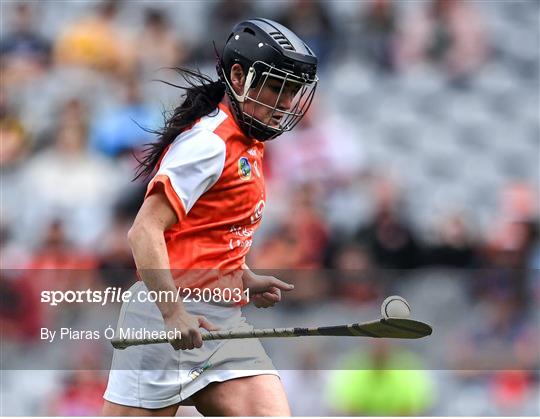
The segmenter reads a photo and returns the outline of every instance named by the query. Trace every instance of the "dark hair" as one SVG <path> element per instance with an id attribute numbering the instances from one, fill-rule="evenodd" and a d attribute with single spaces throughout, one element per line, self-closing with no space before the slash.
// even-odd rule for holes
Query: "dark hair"
<path id="1" fill-rule="evenodd" d="M 160 81 L 171 86 L 185 90 L 185 93 L 181 96 L 185 98 L 181 105 L 175 108 L 169 117 L 165 116 L 165 120 L 164 127 L 158 130 L 147 130 L 159 136 L 158 140 L 153 143 L 145 144 L 144 153 L 144 157 L 139 161 L 134 180 L 142 176 L 146 179 L 151 175 L 165 150 L 176 138 L 179 134 L 190 127 L 200 118 L 209 114 L 217 108 L 225 93 L 225 85 L 220 81 L 214 81 L 209 77 L 196 70 L 192 70 L 181 67 L 173 68 L 180 74 L 188 86 L 180 86 L 161 80 Z"/>

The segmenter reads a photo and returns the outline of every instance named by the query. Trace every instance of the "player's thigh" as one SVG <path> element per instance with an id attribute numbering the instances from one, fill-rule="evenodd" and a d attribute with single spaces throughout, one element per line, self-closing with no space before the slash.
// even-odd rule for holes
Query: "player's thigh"
<path id="1" fill-rule="evenodd" d="M 102 415 L 105 416 L 175 416 L 179 403 L 169 406 L 163 408 L 155 409 L 151 409 L 132 407 L 119 404 L 115 403 L 105 400 L 102 410 Z"/>
<path id="2" fill-rule="evenodd" d="M 290 408 L 280 378 L 275 375 L 268 374 L 238 378 L 218 383 L 213 383 L 191 396 L 196 407 L 204 416 L 290 416 Z"/>

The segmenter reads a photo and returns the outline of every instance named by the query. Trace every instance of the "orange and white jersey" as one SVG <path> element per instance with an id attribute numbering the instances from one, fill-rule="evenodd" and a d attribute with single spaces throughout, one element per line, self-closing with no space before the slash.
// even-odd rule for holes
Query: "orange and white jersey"
<path id="1" fill-rule="evenodd" d="M 221 104 L 216 112 L 201 118 L 189 129 L 180 134 L 168 148 L 162 158 L 155 176 L 148 185 L 146 198 L 152 193 L 158 183 L 162 183 L 166 196 L 180 221 L 165 232 L 165 237 L 171 269 L 194 272 L 199 271 L 200 275 L 175 275 L 176 286 L 189 287 L 214 286 L 215 275 L 203 275 L 210 270 L 240 272 L 252 242 L 252 236 L 260 223 L 265 204 L 265 187 L 262 166 L 264 147 L 263 143 L 247 137 L 242 132 L 227 107 Z M 237 275 L 233 275 L 237 279 L 229 278 L 230 283 L 221 286 L 240 286 Z"/>

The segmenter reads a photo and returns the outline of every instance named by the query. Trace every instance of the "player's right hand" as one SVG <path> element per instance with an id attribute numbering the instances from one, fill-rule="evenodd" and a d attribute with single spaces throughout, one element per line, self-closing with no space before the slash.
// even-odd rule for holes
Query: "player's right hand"
<path id="1" fill-rule="evenodd" d="M 201 327 L 209 331 L 219 330 L 219 328 L 211 323 L 203 316 L 192 315 L 184 311 L 184 312 L 170 317 L 164 320 L 165 324 L 165 330 L 168 331 L 175 332 L 180 331 L 181 337 L 175 337 L 174 339 L 170 339 L 169 342 L 176 350 L 188 350 L 202 347 L 203 342 L 199 327 Z"/>

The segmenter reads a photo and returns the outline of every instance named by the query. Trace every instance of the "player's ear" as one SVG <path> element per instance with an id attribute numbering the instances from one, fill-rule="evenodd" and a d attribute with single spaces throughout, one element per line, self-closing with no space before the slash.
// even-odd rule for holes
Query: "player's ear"
<path id="1" fill-rule="evenodd" d="M 230 78 L 232 86 L 237 94 L 242 94 L 244 88 L 245 80 L 245 74 L 243 70 L 241 64 L 236 63 L 231 67 L 230 74 Z"/>

